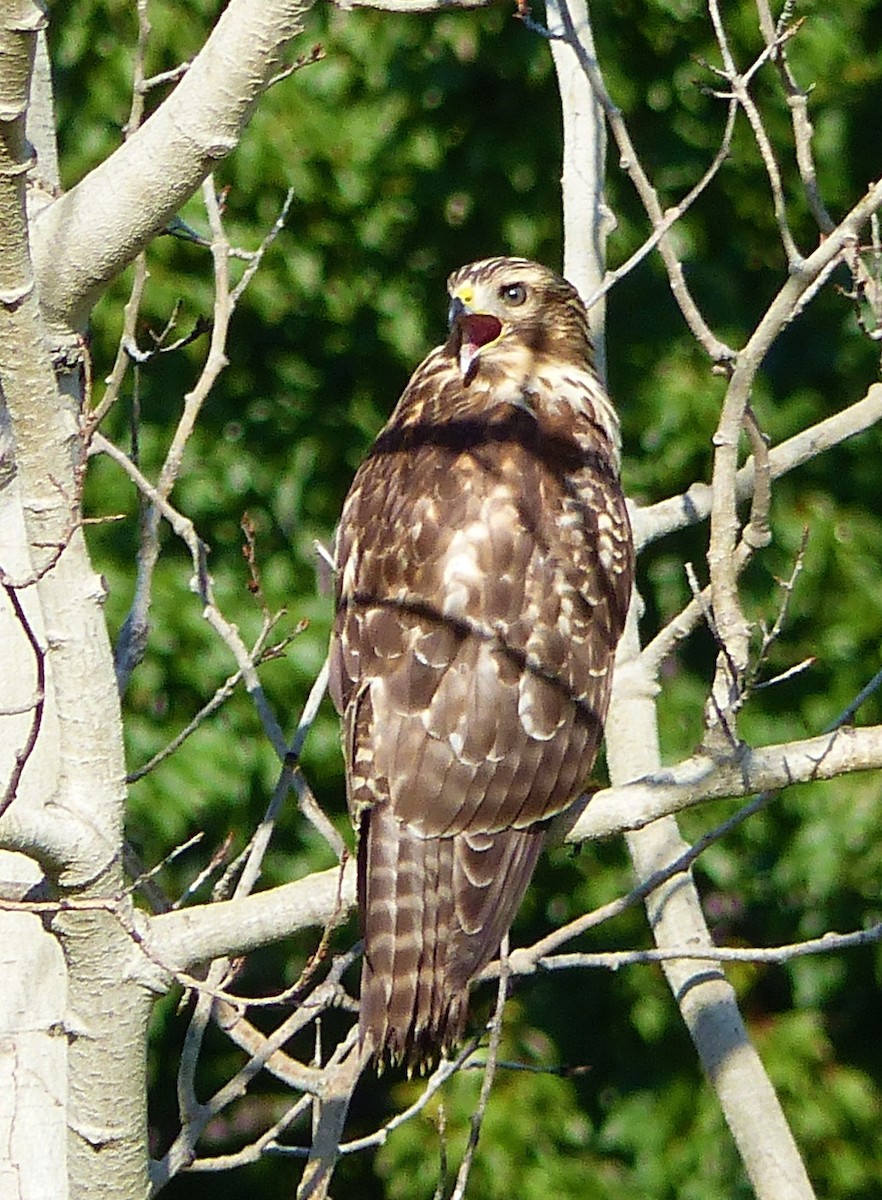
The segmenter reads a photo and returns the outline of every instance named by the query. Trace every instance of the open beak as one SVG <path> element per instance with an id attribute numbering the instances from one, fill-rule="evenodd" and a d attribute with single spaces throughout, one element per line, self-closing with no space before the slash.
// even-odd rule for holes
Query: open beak
<path id="1" fill-rule="evenodd" d="M 464 382 L 469 383 L 474 376 L 477 366 L 477 356 L 482 347 L 496 340 L 502 332 L 502 325 L 498 318 L 489 314 L 475 312 L 458 296 L 454 296 L 450 303 L 448 316 L 451 333 L 458 334 L 458 359 Z"/>

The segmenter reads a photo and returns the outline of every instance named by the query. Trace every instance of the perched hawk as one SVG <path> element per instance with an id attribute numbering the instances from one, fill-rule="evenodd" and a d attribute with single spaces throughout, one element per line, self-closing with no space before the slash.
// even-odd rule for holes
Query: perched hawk
<path id="1" fill-rule="evenodd" d="M 331 648 L 331 694 L 343 720 L 349 808 L 359 834 L 358 891 L 365 943 L 359 1031 L 377 1058 L 421 1063 L 462 1038 L 470 979 L 497 953 L 532 875 L 548 820 L 576 799 L 594 762 L 608 705 L 614 651 L 625 621 L 634 569 L 631 535 L 619 478 L 619 429 L 616 415 L 594 372 L 586 311 L 574 287 L 552 271 L 522 258 L 493 258 L 463 267 L 450 277 L 450 337 L 416 369 L 388 423 L 358 471 L 343 510 L 336 544 L 337 608 Z"/>

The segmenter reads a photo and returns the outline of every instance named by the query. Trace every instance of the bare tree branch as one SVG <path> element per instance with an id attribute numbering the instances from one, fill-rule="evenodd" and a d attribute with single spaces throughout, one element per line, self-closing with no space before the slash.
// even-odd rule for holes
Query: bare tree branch
<path id="1" fill-rule="evenodd" d="M 738 107 L 737 102 L 733 100 L 728 107 L 726 122 L 716 154 L 701 178 L 678 203 L 665 209 L 663 220 L 654 226 L 653 231 L 636 251 L 621 265 L 605 273 L 602 286 L 587 296 L 586 303 L 589 309 L 618 282 L 625 277 L 654 249 L 668 232 L 685 214 L 708 187 L 726 161 L 731 151 L 731 144 Z"/>
<path id="2" fill-rule="evenodd" d="M 709 12 L 725 67 L 721 73 L 731 89 L 731 94 L 743 109 L 751 126 L 770 182 L 775 216 L 790 269 L 798 265 L 802 258 L 789 227 L 781 177 L 774 151 L 758 110 L 749 92 L 746 77 L 737 70 L 716 0 L 709 0 Z M 778 35 L 768 43 L 762 59 L 776 50 L 781 39 Z"/>
<path id="3" fill-rule="evenodd" d="M 818 938 L 768 948 L 736 948 L 715 946 L 713 952 L 715 961 L 767 964 L 782 964 L 803 957 L 842 952 L 846 950 L 878 944 L 882 939 L 882 923 L 877 923 L 867 928 L 844 934 L 830 932 Z M 525 956 L 524 963 L 528 973 L 537 968 L 544 970 L 557 970 L 579 968 L 597 968 L 615 971 L 625 966 L 644 965 L 680 960 L 704 960 L 707 951 L 690 946 L 673 946 L 659 949 L 564 954 L 541 957 L 534 965 Z M 511 963 L 512 974 L 517 974 L 522 966 L 519 957 Z"/>
<path id="4" fill-rule="evenodd" d="M 154 1195 L 174 1176 L 191 1165 L 196 1156 L 196 1146 L 209 1121 L 241 1096 L 271 1056 L 317 1015 L 330 999 L 335 983 L 320 986 L 299 1008 L 289 1015 L 250 1057 L 243 1067 L 204 1103 L 198 1101 L 195 1090 L 195 1071 L 201 1042 L 214 1000 L 207 992 L 199 994 L 181 1060 L 179 1075 L 179 1096 L 181 1131 L 162 1160 L 152 1165 L 151 1178 Z M 324 1085 L 323 1073 L 303 1066 L 299 1087 L 312 1093 Z"/>
<path id="5" fill-rule="evenodd" d="M 342 869 L 335 867 L 269 891 L 254 894 L 247 897 L 149 917 L 145 939 L 158 960 L 169 965 L 172 970 L 185 970 L 194 965 L 224 955 L 235 956 L 290 935 L 300 929 L 324 926 L 341 903 L 348 910 L 355 902 L 355 863 L 351 859 Z"/>
<path id="6" fill-rule="evenodd" d="M 775 791 L 794 784 L 834 778 L 845 773 L 882 768 L 882 725 L 863 728 L 844 728 L 806 740 L 754 749 L 744 746 L 738 755 L 722 762 L 702 753 L 671 767 L 656 771 L 634 782 L 596 792 L 566 837 L 567 842 L 607 837 L 626 829 L 639 829 L 653 821 L 709 800 L 749 795 L 754 792 Z"/>
<path id="7" fill-rule="evenodd" d="M 779 478 L 847 439 L 867 430 L 882 419 L 882 384 L 873 383 L 863 398 L 842 411 L 797 434 L 769 451 L 769 466 L 772 480 Z M 694 483 L 686 493 L 643 508 L 632 508 L 631 517 L 637 548 L 642 548 L 669 533 L 697 523 L 710 515 L 712 503 L 712 488 L 706 483 Z M 754 464 L 750 458 L 735 476 L 736 502 L 742 502 L 752 494 L 754 483 Z"/>
<path id="8" fill-rule="evenodd" d="M 353 1092 L 364 1064 L 356 1030 L 352 1030 L 349 1041 L 337 1049 L 347 1051 L 339 1064 L 331 1063 L 324 1069 L 322 1088 L 312 1102 L 317 1113 L 310 1152 L 296 1194 L 298 1200 L 325 1200 L 339 1155 L 344 1126 Z"/>
<path id="9" fill-rule="evenodd" d="M 271 1151 L 278 1138 L 283 1134 L 297 1121 L 308 1113 L 312 1105 L 312 1097 L 307 1094 L 298 1098 L 277 1121 L 268 1128 L 261 1136 L 238 1151 L 229 1154 L 210 1157 L 197 1158 L 186 1167 L 189 1172 L 223 1172 L 258 1162 L 263 1156 Z"/>
<path id="10" fill-rule="evenodd" d="M 808 94 L 798 85 L 789 64 L 785 42 L 781 36 L 791 15 L 786 5 L 777 27 L 772 17 L 768 0 L 757 0 L 760 28 L 768 47 L 774 48 L 773 59 L 778 68 L 791 112 L 797 163 L 808 203 L 820 230 L 828 233 L 835 225 L 824 204 L 819 190 L 812 148 L 813 129 L 808 113 Z M 802 19 L 793 27 L 794 33 Z"/>
<path id="11" fill-rule="evenodd" d="M 672 241 L 658 195 L 641 164 L 621 112 L 610 96 L 597 63 L 587 51 L 583 30 L 590 27 L 585 0 L 558 0 L 562 32 L 553 36 L 564 38 L 574 51 L 606 116 L 620 155 L 621 166 L 628 173 L 655 231 L 659 232 L 658 247 L 669 276 L 674 296 L 689 327 L 714 362 L 725 363 L 734 358 L 734 352 L 713 333 L 702 316 L 687 286 L 683 270 Z M 580 284 L 586 297 L 590 294 L 591 287 Z"/>
<path id="12" fill-rule="evenodd" d="M 218 376 L 227 364 L 225 348 L 233 306 L 229 281 L 229 244 L 224 234 L 212 181 L 209 176 L 203 185 L 203 196 L 212 230 L 212 252 L 215 276 L 215 302 L 209 351 L 195 387 L 185 396 L 184 407 L 165 457 L 155 492 L 161 500 L 166 501 L 179 475 L 185 449 L 193 430 L 200 411 Z M 138 572 L 134 599 L 118 640 L 116 656 L 118 682 L 122 694 L 134 667 L 141 661 L 146 648 L 153 573 L 159 554 L 160 508 L 154 501 L 146 516 L 138 558 Z"/>
<path id="13" fill-rule="evenodd" d="M 791 274 L 766 311 L 735 363 L 714 440 L 715 449 L 712 490 L 710 546 L 708 556 L 715 621 L 721 637 L 738 669 L 746 663 L 748 630 L 731 571 L 738 533 L 736 477 L 739 438 L 745 409 L 749 401 L 754 379 L 768 350 L 781 331 L 791 320 L 797 303 L 829 264 L 839 259 L 846 247 L 855 243 L 860 229 L 882 204 L 882 182 L 876 182 L 843 220 Z"/>
<path id="14" fill-rule="evenodd" d="M 392 1118 L 382 1127 L 374 1133 L 340 1145 L 339 1150 L 340 1155 L 356 1153 L 385 1144 L 391 1133 L 421 1112 L 432 1098 L 449 1078 L 463 1067 L 475 1052 L 479 1044 L 479 1038 L 472 1038 L 453 1059 L 443 1058 L 427 1081 L 424 1091 L 415 1102 Z M 300 1147 L 277 1146 L 273 1148 L 275 1153 L 291 1155 L 297 1157 L 306 1157 L 309 1152 Z"/>
<path id="15" fill-rule="evenodd" d="M 615 219 L 605 199 L 603 166 L 606 155 L 606 132 L 603 109 L 583 65 L 583 59 L 596 60 L 591 27 L 587 19 L 586 0 L 546 0 L 546 18 L 552 37 L 550 45 L 562 101 L 563 145 L 562 193 L 564 228 L 564 275 L 578 281 L 587 302 L 596 369 L 601 380 L 606 380 L 604 277 L 607 239 L 615 226 Z"/>
<path id="16" fill-rule="evenodd" d="M 217 162 L 234 150 L 257 100 L 283 64 L 287 44 L 302 31 L 302 19 L 313 0 L 231 0 L 199 54 L 170 95 L 135 134 L 69 192 L 60 197 L 39 217 L 34 240 L 35 267 L 45 312 L 60 328 L 78 327 L 99 294 L 172 219 L 185 200 L 193 194 Z"/>
<path id="17" fill-rule="evenodd" d="M 489 1027 L 490 1037 L 479 1100 L 471 1119 L 469 1137 L 464 1155 L 459 1168 L 451 1200 L 463 1200 L 489 1099 L 496 1071 L 502 1032 L 504 1008 L 507 996 L 510 973 L 509 968 L 509 938 L 506 934 L 500 950 L 500 966 L 496 1005 Z"/>

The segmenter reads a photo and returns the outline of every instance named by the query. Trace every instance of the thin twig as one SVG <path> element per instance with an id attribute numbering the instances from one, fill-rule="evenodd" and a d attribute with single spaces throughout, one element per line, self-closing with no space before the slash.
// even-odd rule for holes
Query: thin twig
<path id="1" fill-rule="evenodd" d="M 714 961 L 765 964 L 783 964 L 798 958 L 839 952 L 882 942 L 882 921 L 868 928 L 843 934 L 830 932 L 813 939 L 767 948 L 733 948 L 714 945 L 712 953 Z M 537 969 L 549 971 L 578 968 L 595 968 L 615 971 L 627 966 L 643 965 L 680 960 L 704 960 L 708 958 L 708 949 L 691 946 L 670 946 L 663 949 L 564 954 L 544 957 L 536 962 Z M 517 973 L 517 965 L 511 969 Z"/>
<path id="2" fill-rule="evenodd" d="M 127 892 L 131 893 L 142 888 L 147 884 L 151 883 L 162 870 L 202 841 L 206 831 L 200 830 L 184 842 L 175 847 L 151 868 L 139 871 L 133 878 Z M 171 911 L 172 905 L 166 901 L 162 905 L 160 911 Z"/>
<path id="3" fill-rule="evenodd" d="M 199 1172 L 225 1172 L 257 1162 L 264 1156 L 270 1146 L 301 1117 L 308 1114 L 312 1105 L 312 1096 L 306 1095 L 298 1098 L 275 1123 L 270 1126 L 260 1137 L 234 1153 L 194 1159 L 186 1169 L 188 1173 Z"/>
<path id="4" fill-rule="evenodd" d="M 270 230 L 266 233 L 256 251 L 249 252 L 249 261 L 242 276 L 231 292 L 231 302 L 234 308 L 261 265 L 264 256 L 283 228 L 295 195 L 294 187 L 288 189 L 280 211 Z"/>
<path id="5" fill-rule="evenodd" d="M 747 77 L 739 73 L 733 58 L 724 26 L 720 14 L 717 0 L 709 0 L 709 12 L 724 64 L 723 75 L 731 89 L 731 93 L 738 101 L 748 119 L 770 182 L 774 212 L 789 268 L 794 270 L 803 260 L 793 238 L 789 225 L 781 177 L 774 151 L 760 115 L 747 87 Z M 778 44 L 777 40 L 765 48 L 761 60 L 770 55 Z"/>
<path id="6" fill-rule="evenodd" d="M 798 85 L 789 64 L 783 32 L 792 16 L 793 4 L 786 3 L 777 24 L 773 20 L 768 0 L 757 0 L 760 28 L 768 46 L 773 49 L 772 59 L 778 69 L 791 113 L 797 164 L 808 204 L 821 232 L 829 232 L 834 226 L 834 222 L 823 202 L 818 184 L 812 149 L 813 130 L 808 113 L 808 93 Z M 802 19 L 792 27 L 795 33 L 802 23 Z"/>
<path id="7" fill-rule="evenodd" d="M 464 1046 L 454 1059 L 442 1059 L 426 1083 L 425 1089 L 417 1100 L 405 1109 L 398 1113 L 379 1129 L 371 1134 L 340 1145 L 339 1150 L 341 1155 L 356 1153 L 383 1145 L 394 1131 L 422 1111 L 429 1101 L 448 1079 L 460 1069 L 475 1052 L 480 1044 L 480 1039 L 474 1036 Z M 274 1153 L 303 1157 L 308 1156 L 308 1149 L 301 1147 L 280 1146 L 271 1148 Z"/>
<path id="8" fill-rule="evenodd" d="M 186 60 L 175 67 L 142 80 L 140 85 L 142 93 L 146 95 L 150 91 L 167 83 L 176 83 L 186 74 L 192 64 L 192 60 Z"/>
<path id="9" fill-rule="evenodd" d="M 237 670 L 218 687 L 212 697 L 168 743 L 141 766 L 128 773 L 126 779 L 129 784 L 136 782 L 144 777 L 179 749 L 182 744 L 215 712 L 232 696 L 243 677 L 243 671 Z M 276 658 L 297 634 L 299 629 L 271 647 L 265 647 L 266 638 L 279 617 L 273 617 L 263 625 L 251 650 L 251 657 L 255 666 Z"/>
<path id="10" fill-rule="evenodd" d="M 573 23 L 568 7 L 565 3 L 560 6 L 563 37 L 574 50 L 605 113 L 620 155 L 620 163 L 629 176 L 654 230 L 663 230 L 658 239 L 658 247 L 670 281 L 672 291 L 689 328 L 714 363 L 726 364 L 734 359 L 736 353 L 714 334 L 704 319 L 686 283 L 683 268 L 676 251 L 657 192 L 641 164 L 623 116 L 609 94 L 598 64 L 586 54 Z"/>
<path id="11" fill-rule="evenodd" d="M 796 555 L 789 578 L 780 582 L 781 601 L 772 627 L 764 631 L 760 647 L 753 663 L 749 668 L 744 681 L 744 697 L 764 686 L 769 686 L 774 682 L 779 682 L 788 677 L 797 668 L 792 668 L 774 681 L 769 679 L 764 685 L 757 682 L 760 671 L 768 656 L 770 650 L 781 634 L 788 614 L 796 581 L 803 568 L 809 532 L 807 527 L 803 532 L 801 543 Z M 812 658 L 799 665 L 799 670 L 816 660 Z"/>
<path id="12" fill-rule="evenodd" d="M 729 157 L 738 107 L 737 101 L 729 102 L 726 120 L 719 147 L 711 163 L 697 182 L 677 204 L 667 208 L 661 221 L 653 226 L 653 232 L 620 266 L 606 272 L 602 286 L 586 298 L 586 307 L 591 309 L 596 302 L 610 291 L 615 284 L 625 277 L 652 251 L 675 224 L 686 214 L 696 201 L 706 190 Z"/>
<path id="13" fill-rule="evenodd" d="M 781 443 L 769 452 L 769 464 L 772 481 L 779 478 L 846 440 L 867 430 L 882 419 L 882 384 L 874 383 L 860 400 Z M 694 484 L 684 493 L 643 508 L 632 508 L 631 516 L 636 546 L 640 549 L 668 534 L 693 525 L 708 518 L 711 510 L 712 492 L 710 485 L 700 482 Z M 737 502 L 742 502 L 752 494 L 755 474 L 753 460 L 749 459 L 736 473 L 735 484 Z"/>
<path id="14" fill-rule="evenodd" d="M 500 966 L 496 1005 L 490 1024 L 490 1039 L 478 1104 L 471 1118 L 468 1142 L 458 1172 L 451 1200 L 463 1200 L 489 1099 L 495 1075 L 502 1032 L 504 1007 L 506 1002 L 510 972 L 508 955 L 509 939 L 507 933 L 501 945 L 499 962 Z"/>
<path id="15" fill-rule="evenodd" d="M 4 814 L 16 798 L 23 771 L 34 749 L 41 727 L 45 701 L 45 654 L 21 604 L 15 587 L 3 579 L 0 583 L 13 609 L 16 619 L 26 638 L 34 657 L 36 678 L 33 700 L 26 711 L 32 711 L 32 718 L 24 744 L 20 750 L 15 752 L 14 759 L 8 782 L 0 802 L 0 817 Z"/>

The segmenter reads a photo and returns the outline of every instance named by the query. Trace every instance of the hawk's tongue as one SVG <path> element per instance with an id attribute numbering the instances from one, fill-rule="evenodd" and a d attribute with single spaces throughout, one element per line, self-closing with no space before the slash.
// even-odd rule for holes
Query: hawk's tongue
<path id="1" fill-rule="evenodd" d="M 468 314 L 460 318 L 461 339 L 459 357 L 460 368 L 464 378 L 468 378 L 477 354 L 481 347 L 495 340 L 501 334 L 501 322 L 493 316 L 481 314 Z"/>

